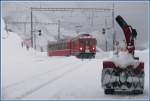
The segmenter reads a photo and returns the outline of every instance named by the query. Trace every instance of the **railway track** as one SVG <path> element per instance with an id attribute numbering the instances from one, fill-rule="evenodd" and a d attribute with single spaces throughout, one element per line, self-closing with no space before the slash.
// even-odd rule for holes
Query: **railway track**
<path id="1" fill-rule="evenodd" d="M 73 63 L 65 63 L 56 67 L 55 69 L 49 70 L 46 72 L 44 72 L 40 74 L 36 75 L 31 78 L 27 80 L 24 80 L 15 84 L 10 85 L 2 89 L 3 90 L 2 94 L 2 98 L 5 99 L 21 99 L 37 91 L 43 87 L 45 87 L 45 86 L 54 82 L 57 80 L 61 79 L 63 77 L 69 73 L 70 73 L 77 69 L 81 67 L 84 67 L 82 66 L 86 64 L 82 61 L 78 63 L 76 61 Z"/>
<path id="2" fill-rule="evenodd" d="M 42 72 L 42 73 L 37 74 L 27 78 L 18 82 L 15 82 L 16 83 L 11 84 L 1 89 L 7 89 L 7 88 L 10 88 L 21 84 L 26 82 L 30 80 L 36 79 L 35 78 L 45 75 L 46 74 L 51 72 L 53 72 L 60 69 L 64 69 L 62 68 L 63 66 L 67 65 L 68 63 L 63 63 L 63 64 L 61 64 L 61 66 L 59 65 L 55 67 L 54 69 L 50 69 L 45 72 Z M 62 67 L 61 66 L 62 66 Z"/>

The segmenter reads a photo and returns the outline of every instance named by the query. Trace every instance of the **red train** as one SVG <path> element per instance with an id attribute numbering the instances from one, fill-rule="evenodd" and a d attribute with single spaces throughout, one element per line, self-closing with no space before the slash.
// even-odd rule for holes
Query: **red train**
<path id="1" fill-rule="evenodd" d="M 96 38 L 93 38 L 91 35 L 87 34 L 82 34 L 72 39 L 68 40 L 62 40 L 58 42 L 49 42 L 48 45 L 48 56 L 68 56 L 73 55 L 79 58 L 94 58 L 96 53 Z"/>

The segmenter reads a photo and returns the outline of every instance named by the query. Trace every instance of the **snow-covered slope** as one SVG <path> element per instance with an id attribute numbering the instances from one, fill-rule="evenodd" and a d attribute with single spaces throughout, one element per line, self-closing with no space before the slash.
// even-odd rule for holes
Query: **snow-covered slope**
<path id="1" fill-rule="evenodd" d="M 2 65 L 1 63 L 2 71 L 2 80 L 5 80 L 2 82 L 2 86 L 6 86 L 7 85 L 15 82 L 15 80 L 20 80 L 27 77 L 30 73 L 32 76 L 32 72 L 34 72 L 30 70 L 35 67 L 30 66 L 28 66 L 32 63 L 33 59 L 35 56 L 37 52 L 32 49 L 29 49 L 29 51 L 27 51 L 26 47 L 22 47 L 21 44 L 22 40 L 16 33 L 10 32 L 7 33 L 4 29 L 3 27 L 2 29 L 2 33 L 3 31 L 1 38 L 1 49 Z M 39 54 L 44 56 L 45 53 L 39 53 Z M 3 26 L 5 26 L 4 22 L 2 25 Z M 4 36 L 8 35 L 7 36 L 7 37 Z M 30 68 L 25 68 L 28 67 Z M 23 76 L 18 76 L 21 75 Z M 10 78 L 11 76 L 11 80 Z M 21 71 L 23 72 L 20 72 Z"/>

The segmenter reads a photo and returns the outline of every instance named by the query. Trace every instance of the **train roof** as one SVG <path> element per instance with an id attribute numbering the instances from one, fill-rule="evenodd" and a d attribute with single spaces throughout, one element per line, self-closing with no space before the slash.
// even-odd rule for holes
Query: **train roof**
<path id="1" fill-rule="evenodd" d="M 89 34 L 81 34 L 78 36 L 92 36 Z"/>
<path id="2" fill-rule="evenodd" d="M 69 38 L 58 40 L 60 41 L 48 41 L 48 44 L 56 44 L 70 41 L 71 40 L 81 39 L 88 38 L 93 38 L 91 39 L 95 38 L 91 36 L 93 35 L 87 34 L 81 34 L 76 37 L 69 39 Z"/>
<path id="3" fill-rule="evenodd" d="M 70 39 L 62 39 L 58 41 L 48 41 L 48 44 L 55 44 L 64 43 L 70 41 Z"/>
<path id="4" fill-rule="evenodd" d="M 77 37 L 79 38 L 93 38 L 92 35 L 88 34 L 82 34 Z"/>

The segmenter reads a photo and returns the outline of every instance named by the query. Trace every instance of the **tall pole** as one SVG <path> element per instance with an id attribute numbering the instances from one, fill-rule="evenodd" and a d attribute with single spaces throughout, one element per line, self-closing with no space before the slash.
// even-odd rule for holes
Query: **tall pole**
<path id="1" fill-rule="evenodd" d="M 34 32 L 33 36 L 34 42 L 33 40 L 34 44 L 34 49 L 36 49 L 36 34 Z"/>
<path id="2" fill-rule="evenodd" d="M 7 33 L 8 31 L 8 24 L 7 20 L 5 20 L 6 24 L 6 27 L 5 25 L 6 28 Z"/>
<path id="3" fill-rule="evenodd" d="M 106 41 L 106 53 L 108 51 L 107 44 L 107 38 Z"/>
<path id="4" fill-rule="evenodd" d="M 107 51 L 107 45 L 108 47 L 107 42 L 107 37 L 106 36 L 107 32 L 106 34 L 107 24 L 107 18 L 105 18 L 105 35 L 104 33 L 105 37 L 106 44 L 105 42 L 106 48 L 106 53 Z"/>
<path id="5" fill-rule="evenodd" d="M 26 33 L 26 24 L 28 23 L 24 22 L 24 36 Z"/>
<path id="6" fill-rule="evenodd" d="M 115 49 L 115 44 L 116 36 L 115 29 L 114 16 L 114 2 L 113 0 L 113 4 L 112 15 L 112 22 L 113 34 L 113 52 Z"/>
<path id="7" fill-rule="evenodd" d="M 91 26 L 93 26 L 94 20 L 93 22 L 94 18 L 94 11 L 92 10 L 91 22 Z"/>
<path id="8" fill-rule="evenodd" d="M 32 7 L 31 10 L 31 45 L 33 49 L 33 24 L 32 19 L 33 21 L 32 16 Z"/>
<path id="9" fill-rule="evenodd" d="M 60 20 L 58 20 L 58 42 L 60 39 Z"/>

